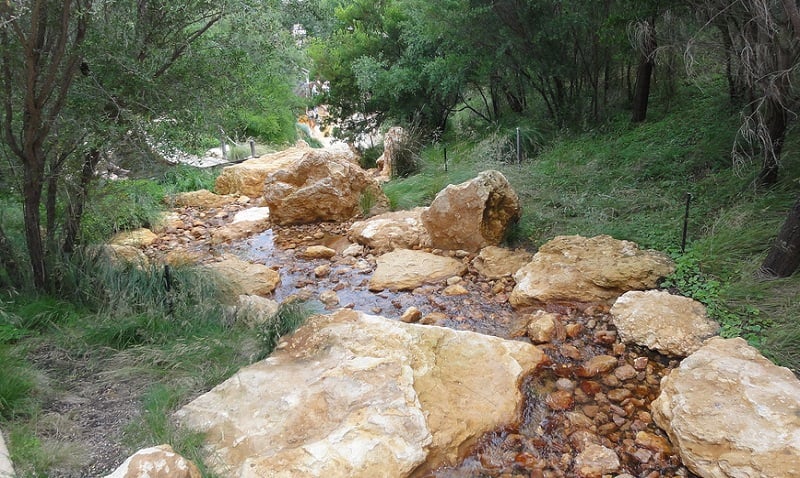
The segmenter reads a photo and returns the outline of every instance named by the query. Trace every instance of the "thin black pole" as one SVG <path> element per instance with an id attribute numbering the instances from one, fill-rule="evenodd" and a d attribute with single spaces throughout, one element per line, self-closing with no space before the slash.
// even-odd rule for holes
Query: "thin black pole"
<path id="1" fill-rule="evenodd" d="M 444 150 L 444 169 L 446 173 L 448 169 L 447 160 L 447 148 L 445 145 Z"/>
<path id="2" fill-rule="evenodd" d="M 681 248 L 681 253 L 684 253 L 687 239 L 688 223 L 690 204 L 692 197 L 692 193 L 686 193 L 686 201 L 684 218 L 683 225 L 682 237 Z"/>

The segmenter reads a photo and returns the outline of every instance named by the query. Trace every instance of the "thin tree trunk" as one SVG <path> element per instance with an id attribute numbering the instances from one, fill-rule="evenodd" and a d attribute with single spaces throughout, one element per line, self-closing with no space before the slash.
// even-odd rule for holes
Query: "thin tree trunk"
<path id="1" fill-rule="evenodd" d="M 69 206 L 65 227 L 65 237 L 62 249 L 64 253 L 72 253 L 77 240 L 85 204 L 88 197 L 88 190 L 96 168 L 100 158 L 100 150 L 94 149 L 85 154 L 84 162 L 81 174 L 80 186 Z"/>
<path id="2" fill-rule="evenodd" d="M 777 237 L 761 267 L 761 273 L 773 278 L 789 277 L 795 272 L 800 264 L 800 199 L 799 198 L 788 214 L 786 219 Z"/>

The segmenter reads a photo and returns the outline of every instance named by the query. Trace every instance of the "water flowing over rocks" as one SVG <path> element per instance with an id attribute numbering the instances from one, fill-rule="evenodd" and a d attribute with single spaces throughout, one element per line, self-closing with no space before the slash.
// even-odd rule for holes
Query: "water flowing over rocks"
<path id="1" fill-rule="evenodd" d="M 605 235 L 588 238 L 577 236 L 558 236 L 540 247 L 530 263 L 519 270 L 514 276 L 517 284 L 510 297 L 510 303 L 516 307 L 568 302 L 599 303 L 610 304 L 625 291 L 656 288 L 658 280 L 670 274 L 675 269 L 672 261 L 665 255 L 655 251 L 641 250 L 633 242 L 617 240 Z"/>
<path id="2" fill-rule="evenodd" d="M 428 209 L 422 212 L 421 219 L 431 238 L 432 247 L 449 250 L 463 250 L 475 252 L 486 246 L 499 244 L 512 224 L 518 220 L 521 214 L 521 209 L 518 196 L 501 172 L 489 170 L 480 173 L 476 178 L 458 185 L 450 185 L 438 193 Z"/>
<path id="3" fill-rule="evenodd" d="M 218 261 L 209 263 L 204 266 L 224 280 L 222 286 L 230 288 L 232 293 L 236 298 L 240 295 L 267 295 L 273 292 L 280 282 L 280 276 L 278 272 L 267 266 L 244 261 L 234 256 L 227 256 Z"/>
<path id="4" fill-rule="evenodd" d="M 104 478 L 201 478 L 201 473 L 195 464 L 176 453 L 169 445 L 161 445 L 155 447 L 147 448 L 139 451 L 130 457 L 116 470 Z"/>
<path id="5" fill-rule="evenodd" d="M 414 289 L 426 283 L 441 281 L 453 276 L 461 275 L 467 270 L 467 266 L 459 260 L 421 251 L 415 251 L 403 249 L 398 249 L 377 258 L 377 266 L 369 282 L 369 290 L 376 291 L 387 289 L 395 291 Z"/>
<path id="6" fill-rule="evenodd" d="M 246 368 L 177 412 L 178 419 L 192 428 L 206 433 L 213 467 L 221 475 L 234 477 L 336 477 L 417 476 L 441 464 L 451 464 L 483 433 L 514 420 L 521 397 L 519 380 L 542 363 L 543 354 L 530 344 L 444 328 L 407 324 L 344 309 L 327 316 L 315 316 L 282 342 L 270 358 Z"/>
<path id="7" fill-rule="evenodd" d="M 702 346 L 703 341 L 715 335 L 719 329 L 719 325 L 707 317 L 705 308 L 701 303 L 689 298 L 670 294 L 666 291 L 630 291 L 620 296 L 611 308 L 612 320 L 622 340 L 627 343 L 635 343 L 666 354 L 677 356 L 686 356 L 694 352 Z"/>
<path id="8" fill-rule="evenodd" d="M 680 366 L 662 380 L 660 396 L 651 404 L 653 418 L 659 426 L 665 430 L 678 450 L 683 461 L 693 472 L 705 478 L 752 477 L 786 478 L 800 476 L 800 382 L 788 369 L 774 365 L 740 338 L 731 339 L 711 338 L 704 346 L 682 361 Z"/>
<path id="9" fill-rule="evenodd" d="M 396 249 L 416 249 L 429 247 L 431 243 L 430 237 L 422 222 L 421 215 L 425 208 L 415 208 L 411 210 L 390 212 L 374 216 L 354 223 L 349 230 L 349 237 L 358 243 L 368 247 L 378 254 L 390 252 Z"/>

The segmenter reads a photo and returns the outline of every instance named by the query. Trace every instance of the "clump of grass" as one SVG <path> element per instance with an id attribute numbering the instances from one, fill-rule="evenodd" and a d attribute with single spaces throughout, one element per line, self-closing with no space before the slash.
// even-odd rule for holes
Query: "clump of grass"
<path id="1" fill-rule="evenodd" d="M 148 227 L 156 223 L 164 209 L 162 201 L 167 191 L 164 186 L 156 182 L 148 180 L 128 180 L 124 181 L 111 181 L 100 183 L 93 194 L 93 200 L 87 204 L 86 212 L 82 221 L 82 233 L 84 241 L 88 243 L 103 242 L 113 234 L 120 231 Z"/>
<path id="2" fill-rule="evenodd" d="M 296 330 L 307 318 L 316 312 L 309 303 L 300 301 L 291 301 L 282 303 L 277 312 L 270 318 L 259 326 L 257 331 L 258 337 L 262 345 L 262 356 L 266 356 L 270 354 L 277 345 L 280 337 Z"/>
<path id="3" fill-rule="evenodd" d="M 10 345 L 0 342 L 0 361 L 3 365 L 0 369 L 0 418 L 11 419 L 27 412 L 29 408 L 29 402 L 34 386 L 33 374 L 31 373 L 30 366 L 16 356 Z"/>
<path id="4" fill-rule="evenodd" d="M 200 168 L 181 164 L 168 169 L 159 180 L 159 183 L 163 185 L 168 190 L 173 193 L 182 192 L 194 191 L 202 189 L 213 191 L 216 178 L 219 174 L 219 168 Z"/>

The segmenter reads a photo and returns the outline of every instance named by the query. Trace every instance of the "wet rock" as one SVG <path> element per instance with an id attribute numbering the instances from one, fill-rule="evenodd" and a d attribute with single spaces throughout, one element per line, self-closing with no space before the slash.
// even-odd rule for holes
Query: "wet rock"
<path id="1" fill-rule="evenodd" d="M 270 209 L 272 222 L 279 225 L 296 224 L 305 224 L 324 221 L 345 221 L 363 213 L 371 214 L 388 210 L 388 199 L 382 191 L 378 183 L 346 155 L 337 154 L 327 150 L 309 150 L 300 160 L 289 166 L 269 174 L 264 181 L 264 201 Z M 363 211 L 364 204 L 368 204 L 369 211 Z"/>
<path id="2" fill-rule="evenodd" d="M 640 431 L 636 434 L 635 443 L 640 446 L 659 453 L 666 454 L 672 454 L 673 450 L 672 447 L 666 438 L 644 431 Z"/>
<path id="3" fill-rule="evenodd" d="M 333 307 L 339 304 L 340 300 L 336 292 L 331 290 L 328 290 L 321 292 L 319 298 L 322 303 L 328 308 Z"/>
<path id="4" fill-rule="evenodd" d="M 432 247 L 450 250 L 462 249 L 468 251 L 477 251 L 486 246 L 500 244 L 509 226 L 520 218 L 521 211 L 518 196 L 501 172 L 490 170 L 481 173 L 474 179 L 458 185 L 450 185 L 438 193 L 428 209 L 422 211 L 421 218 L 431 238 Z"/>
<path id="5" fill-rule="evenodd" d="M 235 214 L 232 223 L 235 224 L 243 222 L 256 223 L 264 223 L 269 221 L 269 207 L 253 207 L 241 211 Z"/>
<path id="6" fill-rule="evenodd" d="M 364 247 L 359 244 L 350 244 L 342 251 L 341 255 L 344 257 L 357 257 L 363 255 L 364 251 Z"/>
<path id="7" fill-rule="evenodd" d="M 488 246 L 481 249 L 479 254 L 472 262 L 473 267 L 483 276 L 489 279 L 498 279 L 512 276 L 521 268 L 532 260 L 533 255 L 526 251 L 522 250 L 511 250 L 495 246 Z"/>
<path id="8" fill-rule="evenodd" d="M 532 314 L 526 328 L 527 334 L 531 341 L 538 344 L 546 343 L 550 342 L 559 337 L 563 339 L 564 333 L 563 328 L 557 315 L 540 310 Z"/>
<path id="9" fill-rule="evenodd" d="M 439 312 L 433 312 L 426 315 L 420 319 L 419 323 L 423 325 L 438 325 L 442 323 L 447 319 L 447 315 L 443 313 Z"/>
<path id="10" fill-rule="evenodd" d="M 349 237 L 354 241 L 370 248 L 379 254 L 390 252 L 396 249 L 414 249 L 430 247 L 430 238 L 424 226 L 420 217 L 424 208 L 416 208 L 411 210 L 390 212 L 382 214 L 361 221 L 357 221 L 349 228 Z"/>
<path id="11" fill-rule="evenodd" d="M 324 264 L 314 268 L 314 273 L 315 277 L 319 278 L 323 278 L 329 276 L 331 272 L 331 268 L 330 264 Z"/>
<path id="12" fill-rule="evenodd" d="M 239 221 L 216 229 L 211 232 L 211 243 L 215 245 L 233 241 L 251 236 L 262 232 L 268 229 L 270 225 L 269 220 L 257 221 Z"/>
<path id="13" fill-rule="evenodd" d="M 599 355 L 591 358 L 587 361 L 576 371 L 576 375 L 585 378 L 590 378 L 609 371 L 613 369 L 618 365 L 618 361 L 615 357 L 607 355 Z"/>
<path id="14" fill-rule="evenodd" d="M 545 401 L 548 407 L 552 410 L 562 411 L 572 408 L 574 401 L 573 395 L 570 391 L 564 390 L 557 390 L 547 395 Z"/>
<path id="15" fill-rule="evenodd" d="M 651 291 L 630 291 L 619 297 L 611 309 L 612 321 L 624 342 L 641 345 L 668 355 L 686 356 L 700 348 L 704 340 L 716 334 L 719 328 L 718 324 L 706 316 L 705 306 L 690 298 L 674 295 L 664 291 L 653 290 Z"/>
<path id="16" fill-rule="evenodd" d="M 711 338 L 699 349 L 684 360 L 662 380 L 661 393 L 651 405 L 651 411 L 656 424 L 667 432 L 673 445 L 677 448 L 684 463 L 696 474 L 707 477 L 761 476 L 775 478 L 800 477 L 800 382 L 788 369 L 774 365 L 741 338 L 731 339 Z"/>
<path id="17" fill-rule="evenodd" d="M 233 256 L 226 256 L 219 261 L 210 263 L 204 266 L 213 273 L 218 274 L 222 282 L 221 286 L 229 288 L 236 295 L 268 295 L 272 293 L 280 282 L 280 276 L 278 272 L 264 265 L 247 262 Z"/>
<path id="18" fill-rule="evenodd" d="M 401 316 L 400 320 L 405 323 L 414 323 L 419 321 L 422 317 L 422 313 L 417 307 L 411 306 Z"/>
<path id="19" fill-rule="evenodd" d="M 466 295 L 470 293 L 463 285 L 459 284 L 455 284 L 449 286 L 444 289 L 443 294 L 446 296 L 455 296 Z"/>
<path id="20" fill-rule="evenodd" d="M 586 447 L 575 459 L 574 469 L 578 477 L 585 478 L 601 478 L 603 475 L 614 472 L 619 470 L 620 464 L 619 458 L 614 451 L 601 445 L 595 444 L 588 444 Z"/>
<path id="21" fill-rule="evenodd" d="M 202 476 L 196 465 L 178 454 L 167 444 L 140 450 L 130 457 L 118 468 L 105 478 L 198 478 Z"/>
<path id="22" fill-rule="evenodd" d="M 630 380 L 636 377 L 638 373 L 635 368 L 628 364 L 624 364 L 624 365 L 616 369 L 614 372 L 615 377 L 621 381 L 625 381 Z"/>
<path id="23" fill-rule="evenodd" d="M 589 238 L 578 236 L 559 236 L 542 246 L 529 264 L 520 269 L 514 276 L 517 283 L 509 299 L 513 306 L 518 307 L 549 303 L 572 302 L 592 303 L 597 302 L 609 304 L 626 291 L 655 288 L 658 280 L 674 271 L 674 265 L 668 257 L 655 251 L 641 250 L 632 242 L 618 240 L 605 235 Z"/>
<path id="24" fill-rule="evenodd" d="M 461 275 L 466 271 L 466 267 L 461 261 L 454 259 L 420 251 L 415 251 L 399 249 L 378 257 L 377 266 L 369 282 L 369 290 L 376 291 L 387 289 L 392 290 L 412 290 L 426 283 L 444 280 L 455 275 Z"/>
<path id="25" fill-rule="evenodd" d="M 210 465 L 217 473 L 246 477 L 272 476 L 277 478 L 307 476 L 344 477 L 407 476 L 453 462 L 483 433 L 514 421 L 518 404 L 522 398 L 517 382 L 544 360 L 544 355 L 532 345 L 438 327 L 422 327 L 342 309 L 330 316 L 315 316 L 282 343 L 270 358 L 245 368 L 230 379 L 181 409 L 176 415 L 183 424 L 206 434 Z M 488 400 L 485 390 L 493 391 Z"/>
<path id="26" fill-rule="evenodd" d="M 121 246 L 128 246 L 138 248 L 143 248 L 151 245 L 159 237 L 149 229 L 145 228 L 141 228 L 139 229 L 120 232 L 116 234 L 110 239 L 109 244 Z"/>
<path id="27" fill-rule="evenodd" d="M 307 247 L 303 253 L 303 257 L 310 259 L 331 259 L 336 255 L 336 251 L 333 249 L 325 246 L 317 245 Z"/>
<path id="28" fill-rule="evenodd" d="M 176 194 L 167 198 L 167 202 L 174 207 L 193 207 L 203 209 L 209 209 L 220 208 L 235 203 L 237 199 L 235 196 L 226 193 L 216 194 L 202 188 L 201 190 Z"/>
<path id="29" fill-rule="evenodd" d="M 264 193 L 264 182 L 269 175 L 282 169 L 291 167 L 312 150 L 307 147 L 293 147 L 279 152 L 273 153 L 250 159 L 238 164 L 225 167 L 217 178 L 214 190 L 221 194 L 241 194 L 253 198 L 261 198 Z"/>

